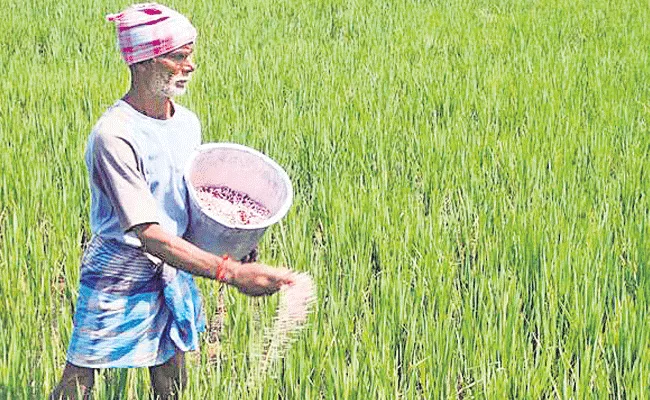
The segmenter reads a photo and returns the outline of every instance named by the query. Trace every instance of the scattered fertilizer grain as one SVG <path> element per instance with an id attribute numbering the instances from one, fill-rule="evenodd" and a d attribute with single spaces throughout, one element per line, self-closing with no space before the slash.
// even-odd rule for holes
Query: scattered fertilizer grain
<path id="1" fill-rule="evenodd" d="M 258 224 L 268 219 L 271 214 L 269 210 L 258 202 L 250 198 L 247 194 L 237 191 L 226 186 L 200 186 L 195 189 L 202 210 L 212 217 L 226 221 L 227 223 L 241 225 Z"/>
<path id="2" fill-rule="evenodd" d="M 280 297 L 277 310 L 272 325 L 265 333 L 265 348 L 261 357 L 257 376 L 251 375 L 248 381 L 248 385 L 252 384 L 254 379 L 260 379 L 266 375 L 269 368 L 275 361 L 284 357 L 296 335 L 305 325 L 309 314 L 316 299 L 315 286 L 310 276 L 306 273 L 296 273 L 294 277 L 294 283 L 281 289 L 279 293 Z"/>

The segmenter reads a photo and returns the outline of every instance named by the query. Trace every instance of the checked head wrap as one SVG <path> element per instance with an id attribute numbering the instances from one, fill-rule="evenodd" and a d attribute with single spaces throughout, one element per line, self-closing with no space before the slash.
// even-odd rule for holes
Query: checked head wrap
<path id="1" fill-rule="evenodd" d="M 185 16 L 165 6 L 155 3 L 145 3 L 132 5 L 118 14 L 111 14 L 106 17 L 108 21 L 115 22 L 117 29 L 118 43 L 123 59 L 130 65 L 162 55 L 195 41 L 197 34 L 196 29 Z"/>

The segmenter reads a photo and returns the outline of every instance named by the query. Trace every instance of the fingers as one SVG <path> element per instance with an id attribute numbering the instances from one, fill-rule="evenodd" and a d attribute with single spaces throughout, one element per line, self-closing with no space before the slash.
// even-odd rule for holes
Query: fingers
<path id="1" fill-rule="evenodd" d="M 289 284 L 290 280 L 287 274 L 281 273 L 277 273 L 280 271 L 273 271 L 272 273 L 264 276 L 258 276 L 258 283 L 259 287 L 263 289 L 265 295 L 270 295 L 275 293 L 281 289 L 285 285 Z"/>
<path id="2" fill-rule="evenodd" d="M 294 273 L 285 268 L 275 268 L 267 266 L 263 264 L 247 264 L 239 267 L 237 273 L 237 280 L 236 285 L 241 292 L 250 296 L 255 296 L 270 295 L 276 292 L 286 285 L 292 285 L 294 281 Z"/>
<path id="3" fill-rule="evenodd" d="M 257 247 L 256 247 L 249 253 L 248 257 L 248 261 L 251 262 L 256 262 L 258 258 L 258 254 Z"/>
<path id="4" fill-rule="evenodd" d="M 295 274 L 290 270 L 285 268 L 280 268 L 280 271 L 278 271 L 278 276 L 277 278 L 280 283 L 281 286 L 286 285 L 293 285 L 294 283 L 294 278 Z"/>
<path id="5" fill-rule="evenodd" d="M 241 259 L 241 263 L 253 263 L 257 261 L 258 255 L 257 247 L 255 247 L 245 256 Z"/>
<path id="6" fill-rule="evenodd" d="M 270 267 L 266 267 L 267 278 L 271 281 L 270 282 L 276 286 L 278 290 L 285 285 L 289 285 L 293 284 L 294 278 L 293 280 L 294 273 L 290 270 L 286 268 L 282 267 L 274 268 Z"/>

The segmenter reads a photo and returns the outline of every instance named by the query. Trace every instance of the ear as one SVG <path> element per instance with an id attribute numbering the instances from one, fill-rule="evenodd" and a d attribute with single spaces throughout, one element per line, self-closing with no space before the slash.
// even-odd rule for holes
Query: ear
<path id="1" fill-rule="evenodd" d="M 132 73 L 142 73 L 146 72 L 153 66 L 155 59 L 151 59 L 130 65 L 130 68 Z"/>

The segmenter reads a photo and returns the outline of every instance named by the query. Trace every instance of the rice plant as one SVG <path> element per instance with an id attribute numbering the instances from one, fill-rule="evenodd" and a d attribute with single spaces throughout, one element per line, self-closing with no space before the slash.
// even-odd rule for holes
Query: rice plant
<path id="1" fill-rule="evenodd" d="M 266 365 L 265 375 L 247 384 L 262 364 L 253 350 L 271 326 L 280 298 L 253 299 L 225 290 L 225 316 L 216 347 L 205 333 L 203 349 L 190 357 L 186 399 L 237 398 L 245 399 L 642 398 L 650 397 L 650 340 L 649 203 L 650 32 L 648 4 L 639 1 L 477 0 L 465 1 L 372 0 L 167 2 L 189 17 L 200 31 L 195 50 L 198 68 L 187 95 L 177 100 L 195 111 L 202 121 L 204 142 L 237 142 L 263 151 L 287 170 L 297 194 L 287 218 L 266 233 L 259 248 L 261 261 L 310 273 L 319 295 L 312 314 L 282 358 Z M 102 18 L 127 6 L 125 1 L 2 1 L 0 106 L 0 399 L 45 398 L 61 374 L 70 337 L 82 250 L 89 237 L 89 193 L 83 156 L 87 135 L 100 114 L 127 90 L 129 77 L 116 49 L 114 28 Z M 96 378 L 95 399 L 147 398 L 150 383 L 146 370 L 104 371 Z M 217 285 L 200 280 L 208 321 L 219 319 Z"/>

